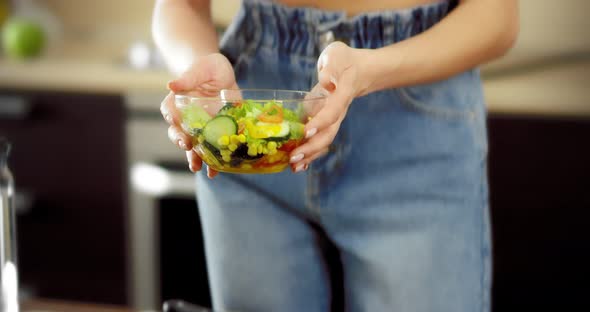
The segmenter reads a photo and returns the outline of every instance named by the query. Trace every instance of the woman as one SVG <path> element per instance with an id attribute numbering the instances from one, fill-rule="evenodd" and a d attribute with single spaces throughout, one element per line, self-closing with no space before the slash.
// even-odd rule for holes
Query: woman
<path id="1" fill-rule="evenodd" d="M 326 239 L 335 246 L 341 261 L 344 306 L 347 311 L 489 311 L 490 273 L 490 238 L 487 200 L 485 108 L 477 66 L 502 55 L 512 46 L 518 33 L 517 2 L 512 0 L 371 0 L 367 1 L 343 0 L 288 0 L 280 1 L 246 0 L 219 46 L 211 20 L 208 0 L 159 0 L 156 5 L 153 23 L 153 35 L 171 69 L 181 76 L 168 84 L 172 92 L 194 90 L 207 94 L 223 88 L 271 88 L 305 90 L 318 83 L 328 94 L 324 108 L 305 126 L 307 141 L 291 153 L 292 171 L 273 175 L 221 175 L 211 181 L 197 174 L 197 193 L 204 234 L 213 303 L 216 309 L 238 311 L 329 311 L 335 290 L 321 239 Z M 186 152 L 191 171 L 201 170 L 201 160 L 191 149 L 191 141 L 178 125 L 179 118 L 169 95 L 160 108 L 169 125 L 169 138 Z M 218 173 L 208 169 L 210 179 Z"/>

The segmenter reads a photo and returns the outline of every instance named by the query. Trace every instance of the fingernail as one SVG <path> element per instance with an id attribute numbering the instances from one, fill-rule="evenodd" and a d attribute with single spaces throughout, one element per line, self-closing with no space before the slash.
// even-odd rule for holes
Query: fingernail
<path id="1" fill-rule="evenodd" d="M 304 154 L 300 153 L 296 155 L 291 157 L 290 161 L 291 163 L 295 163 L 300 161 L 304 158 Z"/>
<path id="2" fill-rule="evenodd" d="M 330 78 L 330 82 L 334 85 L 335 88 L 337 86 L 337 82 L 335 77 L 331 76 Z"/>
<path id="3" fill-rule="evenodd" d="M 187 150 L 187 145 L 184 143 L 185 142 L 179 139 L 178 142 L 179 146 L 184 149 Z"/>
<path id="4" fill-rule="evenodd" d="M 173 121 L 173 119 L 171 115 L 169 114 L 168 114 L 165 116 L 165 120 L 170 123 L 174 122 Z"/>
<path id="5" fill-rule="evenodd" d="M 303 170 L 306 171 L 308 169 L 309 165 L 306 163 L 304 166 Z"/>
<path id="6" fill-rule="evenodd" d="M 336 79 L 334 77 L 330 77 L 330 83 L 327 88 L 329 92 L 333 92 L 336 88 L 337 86 Z"/>
<path id="7" fill-rule="evenodd" d="M 317 128 L 313 128 L 308 131 L 307 132 L 305 138 L 308 139 L 310 138 L 317 133 Z"/>
<path id="8" fill-rule="evenodd" d="M 174 80 L 170 81 L 167 84 L 167 89 L 171 91 L 173 91 L 173 87 L 174 89 L 173 85 L 174 85 L 176 81 Z"/>
<path id="9" fill-rule="evenodd" d="M 303 171 L 305 166 L 305 164 L 300 164 L 296 166 L 295 171 L 296 173 L 299 172 Z"/>

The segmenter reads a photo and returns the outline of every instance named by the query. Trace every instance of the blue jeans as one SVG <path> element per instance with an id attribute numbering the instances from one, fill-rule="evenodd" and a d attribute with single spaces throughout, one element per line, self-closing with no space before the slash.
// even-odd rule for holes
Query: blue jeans
<path id="1" fill-rule="evenodd" d="M 328 155 L 316 160 L 305 173 L 294 174 L 289 171 L 268 175 L 249 175 L 221 174 L 210 182 L 203 173 L 197 175 L 197 194 L 203 229 L 212 297 L 214 308 L 225 311 L 280 312 L 309 312 L 330 311 L 334 291 L 321 240 L 326 239 L 336 247 L 341 263 L 344 307 L 346 311 L 447 312 L 489 311 L 490 275 L 490 240 L 487 197 L 485 109 L 478 70 L 470 70 L 440 82 L 378 92 L 356 99 L 352 104 Z M 233 63 L 240 87 L 272 88 L 309 90 L 314 83 L 316 61 L 328 34 L 354 47 L 377 48 L 397 42 L 420 33 L 443 19 L 452 8 L 451 2 L 443 1 L 415 8 L 366 14 L 349 19 L 342 13 L 305 8 L 290 8 L 268 2 L 247 0 L 222 40 L 222 50 Z"/>

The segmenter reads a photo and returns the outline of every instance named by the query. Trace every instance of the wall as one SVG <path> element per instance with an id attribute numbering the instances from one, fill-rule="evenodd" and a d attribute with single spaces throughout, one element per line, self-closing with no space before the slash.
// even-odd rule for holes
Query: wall
<path id="1" fill-rule="evenodd" d="M 41 1 L 37 0 L 38 3 L 42 3 L 59 16 L 67 33 L 76 36 L 92 35 L 102 37 L 108 37 L 115 36 L 116 38 L 125 37 L 136 39 L 143 39 L 150 38 L 150 20 L 155 0 L 98 0 L 90 1 L 68 0 L 47 0 Z M 212 1 L 212 14 L 216 23 L 222 25 L 229 23 L 239 6 L 240 0 L 225 0 L 221 1 Z"/>
<path id="2" fill-rule="evenodd" d="M 580 38 L 590 38 L 586 33 L 590 26 L 590 21 L 587 17 L 587 12 L 590 12 L 590 0 L 566 0 L 562 1 L 548 0 L 520 0 L 521 32 L 516 46 L 505 59 L 490 66 L 500 68 L 519 63 L 542 59 L 558 55 L 590 51 L 590 40 Z M 66 29 L 73 35 L 82 36 L 92 35 L 112 39 L 120 38 L 137 40 L 150 38 L 150 21 L 154 0 L 130 0 L 122 1 L 114 0 L 92 1 L 62 0 L 46 0 L 42 2 L 59 15 Z M 214 19 L 219 25 L 228 25 L 239 6 L 240 0 L 212 0 L 212 8 Z"/>
<path id="3" fill-rule="evenodd" d="M 590 37 L 587 33 L 590 28 L 590 20 L 587 15 L 590 10 L 590 0 L 565 0 L 561 1 L 547 0 L 520 0 L 520 21 L 521 25 L 520 34 L 516 45 L 506 57 L 487 67 L 500 69 L 517 64 L 536 62 L 565 55 L 570 56 L 576 54 L 590 54 Z"/>

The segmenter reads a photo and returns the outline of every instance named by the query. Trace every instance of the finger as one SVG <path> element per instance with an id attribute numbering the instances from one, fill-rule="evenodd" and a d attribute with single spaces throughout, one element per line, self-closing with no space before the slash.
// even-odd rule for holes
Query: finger
<path id="1" fill-rule="evenodd" d="M 350 47 L 344 43 L 340 41 L 336 41 L 331 43 L 323 49 L 318 58 L 317 67 L 318 72 L 324 69 L 325 67 L 334 65 L 342 65 L 336 63 L 344 63 L 350 60 L 343 59 L 339 56 L 345 55 L 343 54 L 347 52 L 345 51 L 350 49 Z M 341 67 L 337 66 L 335 67 Z"/>
<path id="2" fill-rule="evenodd" d="M 212 179 L 219 174 L 218 173 L 217 171 L 213 169 L 208 166 L 207 167 L 207 174 L 208 178 Z"/>
<path id="3" fill-rule="evenodd" d="M 325 148 L 319 151 L 302 161 L 295 164 L 292 164 L 291 167 L 292 172 L 296 173 L 307 170 L 309 166 L 309 164 L 315 160 L 325 155 L 329 152 L 329 148 Z"/>
<path id="4" fill-rule="evenodd" d="M 306 138 L 308 139 L 327 128 L 336 123 L 342 118 L 343 118 L 347 111 L 352 98 L 349 92 L 343 88 L 337 88 L 334 92 L 325 98 L 325 103 L 318 113 L 305 125 L 305 130 Z"/>
<path id="5" fill-rule="evenodd" d="M 322 86 L 325 90 L 329 92 L 333 92 L 336 88 L 337 81 L 336 74 L 329 71 L 325 69 L 320 72 L 318 72 L 318 84 Z"/>
<path id="6" fill-rule="evenodd" d="M 168 129 L 168 138 L 176 145 L 180 148 L 187 151 L 191 149 L 192 145 L 191 138 L 178 127 L 176 126 L 170 126 Z"/>
<path id="7" fill-rule="evenodd" d="M 195 172 L 200 171 L 202 167 L 202 163 L 201 159 L 198 155 L 194 150 L 188 150 L 190 151 L 186 151 L 186 155 L 189 166 L 190 171 Z"/>
<path id="8" fill-rule="evenodd" d="M 350 48 L 347 45 L 341 42 L 333 42 L 324 49 L 320 55 L 317 62 L 318 82 L 327 90 L 331 92 L 336 89 L 338 79 L 345 70 L 347 69 L 346 64 L 349 60 L 345 59 L 342 55 L 346 55 L 344 51 Z"/>
<path id="9" fill-rule="evenodd" d="M 333 141 L 337 133 L 341 123 L 342 117 L 339 121 L 307 141 L 302 145 L 292 151 L 290 161 L 292 163 L 309 162 L 308 159 L 312 156 L 316 154 L 329 147 L 329 146 Z"/>
<path id="10" fill-rule="evenodd" d="M 174 95 L 173 93 L 169 93 L 164 99 L 161 103 L 160 107 L 160 111 L 164 119 L 171 125 L 178 125 L 180 122 L 180 118 L 176 107 Z"/>
<path id="11" fill-rule="evenodd" d="M 211 92 L 215 93 L 221 89 L 229 88 L 233 88 L 236 84 L 232 66 L 225 56 L 219 53 L 214 53 L 200 58 L 184 73 L 178 79 L 168 82 L 168 89 L 176 93 L 186 91 L 191 91 L 196 90 L 206 94 Z"/>
<path id="12" fill-rule="evenodd" d="M 310 119 L 318 113 L 323 107 L 325 103 L 324 100 L 329 93 L 321 85 L 317 84 L 308 92 L 305 97 L 303 104 L 303 113 L 302 120 L 306 121 Z"/>
<path id="13" fill-rule="evenodd" d="M 191 91 L 197 89 L 201 89 L 202 85 L 214 79 L 214 73 L 210 66 L 202 59 L 192 66 L 192 67 L 182 74 L 176 79 L 168 82 L 167 86 L 170 91 L 177 93 L 187 91 Z"/>

